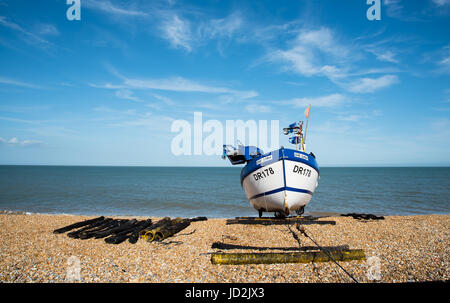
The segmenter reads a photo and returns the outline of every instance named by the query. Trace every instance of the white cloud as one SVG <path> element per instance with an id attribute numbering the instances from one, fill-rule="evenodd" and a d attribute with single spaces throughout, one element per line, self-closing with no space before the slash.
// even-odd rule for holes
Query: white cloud
<path id="1" fill-rule="evenodd" d="M 236 90 L 224 87 L 207 85 L 181 77 L 177 77 L 154 79 L 150 79 L 128 78 L 121 75 L 121 79 L 123 80 L 123 84 L 116 85 L 108 83 L 102 85 L 94 84 L 89 84 L 91 87 L 109 89 L 115 89 L 119 90 L 117 96 L 127 99 L 134 98 L 130 90 L 132 89 L 155 90 L 159 90 L 181 92 L 193 92 L 229 95 L 239 99 L 249 99 L 258 96 L 258 92 L 251 90 Z M 153 95 L 158 99 L 167 103 L 168 100 L 158 95 Z"/>
<path id="2" fill-rule="evenodd" d="M 381 61 L 393 63 L 398 63 L 398 61 L 395 57 L 396 55 L 393 51 L 389 50 L 384 50 L 375 49 L 371 50 L 367 50 L 370 52 L 374 54 L 379 61 Z"/>
<path id="3" fill-rule="evenodd" d="M 144 12 L 137 9 L 127 8 L 120 7 L 111 3 L 110 1 L 104 0 L 99 1 L 97 0 L 84 0 L 82 4 L 82 6 L 87 8 L 96 10 L 110 14 L 124 16 L 147 16 L 148 14 Z"/>
<path id="4" fill-rule="evenodd" d="M 349 54 L 349 49 L 341 44 L 336 40 L 335 35 L 329 28 L 323 27 L 318 30 L 302 30 L 297 38 L 299 43 L 302 44 L 310 45 L 315 47 L 324 53 L 331 54 L 336 57 L 345 57 Z"/>
<path id="5" fill-rule="evenodd" d="M 439 73 L 450 74 L 450 45 L 448 45 L 444 47 L 438 52 L 440 53 L 440 57 L 437 63 Z"/>
<path id="6" fill-rule="evenodd" d="M 450 4 L 450 0 L 432 0 L 432 1 L 435 5 L 440 6 L 448 5 Z"/>
<path id="7" fill-rule="evenodd" d="M 349 122 L 357 122 L 364 119 L 368 119 L 381 116 L 382 115 L 382 111 L 380 110 L 374 110 L 369 113 L 364 113 L 350 114 L 346 113 L 346 114 L 341 113 L 337 118 L 337 120 Z"/>
<path id="8" fill-rule="evenodd" d="M 133 96 L 133 92 L 127 89 L 121 89 L 123 90 L 119 90 L 115 92 L 116 97 L 120 98 L 134 101 L 138 102 L 142 102 L 141 101 L 138 97 Z"/>
<path id="9" fill-rule="evenodd" d="M 60 33 L 56 26 L 55 26 L 51 24 L 41 23 L 37 25 L 36 26 L 36 31 L 39 35 L 56 36 L 60 35 Z"/>
<path id="10" fill-rule="evenodd" d="M 18 139 L 15 137 L 12 138 L 8 141 L 6 142 L 10 144 L 15 144 L 19 143 Z"/>
<path id="11" fill-rule="evenodd" d="M 207 22 L 200 24 L 198 28 L 198 32 L 201 37 L 207 38 L 211 39 L 219 37 L 224 37 L 231 38 L 242 26 L 244 22 L 240 12 L 236 12 L 224 18 L 218 19 L 213 19 Z"/>
<path id="12" fill-rule="evenodd" d="M 284 50 L 276 50 L 269 53 L 267 57 L 270 61 L 281 61 L 287 63 L 286 68 L 305 76 L 312 76 L 319 75 L 326 76 L 332 79 L 342 77 L 345 73 L 344 63 L 348 61 L 349 48 L 339 43 L 334 37 L 334 35 L 330 29 L 323 27 L 317 30 L 302 30 L 293 42 L 291 48 Z M 342 66 L 336 66 L 337 64 Z"/>
<path id="13" fill-rule="evenodd" d="M 381 76 L 377 78 L 364 78 L 358 79 L 347 84 L 347 89 L 352 92 L 359 93 L 367 93 L 374 92 L 378 90 L 392 85 L 399 82 L 397 75 L 384 75 L 386 76 Z"/>
<path id="14" fill-rule="evenodd" d="M 286 101 L 284 101 L 281 103 L 290 104 L 296 107 L 306 107 L 310 105 L 314 107 L 334 107 L 339 106 L 349 101 L 346 96 L 336 93 L 331 95 L 316 97 L 312 97 L 296 98 Z"/>
<path id="15" fill-rule="evenodd" d="M 177 15 L 173 15 L 163 22 L 162 26 L 161 26 L 163 37 L 171 43 L 173 47 L 177 48 L 179 47 L 183 48 L 189 52 L 192 51 L 191 43 L 193 39 L 190 27 L 190 23 L 186 20 L 180 19 Z"/>
<path id="16" fill-rule="evenodd" d="M 271 108 L 269 106 L 256 104 L 250 104 L 245 107 L 246 111 L 250 112 L 251 113 L 267 113 L 271 112 Z"/>
<path id="17" fill-rule="evenodd" d="M 0 84 L 4 84 L 23 87 L 29 88 L 40 89 L 43 88 L 37 85 L 25 82 L 19 81 L 14 79 L 2 77 L 0 75 Z"/>
<path id="18" fill-rule="evenodd" d="M 5 16 L 0 16 L 0 25 L 1 25 L 8 28 L 13 30 L 18 33 L 20 38 L 27 43 L 46 49 L 54 46 L 53 44 L 45 39 L 42 38 L 38 35 L 26 30 L 23 28 L 18 24 L 7 20 Z"/>
<path id="19" fill-rule="evenodd" d="M 163 102 L 167 105 L 173 106 L 174 104 L 175 106 L 175 102 L 169 98 L 161 95 L 156 94 L 152 94 L 153 97 Z"/>
<path id="20" fill-rule="evenodd" d="M 10 146 L 26 146 L 39 145 L 43 143 L 42 141 L 32 140 L 26 140 L 20 141 L 18 138 L 14 137 L 13 137 L 8 140 L 1 137 L 0 138 L 0 144 L 6 144 Z"/>
<path id="21" fill-rule="evenodd" d="M 375 55 L 378 60 L 389 63 L 398 63 L 397 55 L 395 49 L 383 47 L 377 44 L 367 45 L 361 45 L 357 48 L 354 44 L 342 42 L 337 33 L 326 27 L 321 27 L 317 29 L 301 29 L 290 43 L 288 48 L 280 49 L 270 50 L 264 59 L 271 62 L 281 62 L 284 69 L 295 73 L 305 77 L 325 77 L 335 84 L 344 89 L 351 92 L 373 92 L 379 89 L 393 84 L 398 82 L 398 77 L 394 75 L 383 75 L 378 78 L 371 78 L 365 77 L 359 79 L 355 77 L 366 75 L 373 74 L 393 73 L 400 72 L 400 70 L 388 67 L 361 69 L 360 65 L 356 66 L 355 63 L 365 57 L 364 50 Z"/>
<path id="22" fill-rule="evenodd" d="M 107 113 L 114 114 L 117 116 L 132 116 L 147 117 L 151 114 L 149 112 L 143 113 L 144 114 L 138 113 L 135 109 L 119 110 L 113 109 L 105 106 L 102 106 L 94 108 L 94 111 L 103 113 Z"/>
<path id="23" fill-rule="evenodd" d="M 362 119 L 368 117 L 364 115 L 348 115 L 346 116 L 340 116 L 336 119 L 343 121 L 354 122 L 356 122 Z"/>
<path id="24" fill-rule="evenodd" d="M 39 121 L 29 120 L 20 119 L 7 117 L 0 117 L 0 120 L 8 121 L 13 122 L 19 123 L 34 124 L 39 123 Z"/>
<path id="25" fill-rule="evenodd" d="M 34 140 L 25 140 L 21 142 L 20 143 L 21 146 L 26 146 L 39 145 L 43 143 L 42 141 Z"/>

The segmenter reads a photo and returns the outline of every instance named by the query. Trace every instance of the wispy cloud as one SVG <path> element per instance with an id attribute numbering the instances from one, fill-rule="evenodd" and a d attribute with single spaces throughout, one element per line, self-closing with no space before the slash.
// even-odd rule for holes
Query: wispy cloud
<path id="1" fill-rule="evenodd" d="M 285 69 L 293 71 L 307 77 L 320 75 L 332 78 L 338 78 L 343 76 L 346 72 L 343 63 L 348 61 L 349 48 L 338 42 L 335 38 L 331 30 L 325 27 L 315 30 L 302 30 L 292 42 L 290 48 L 283 50 L 277 49 L 270 52 L 267 56 L 268 60 L 274 62 L 286 62 Z"/>
<path id="2" fill-rule="evenodd" d="M 121 7 L 110 2 L 106 0 L 83 0 L 83 7 L 100 11 L 109 14 L 123 16 L 148 16 L 148 14 L 140 10 L 134 6 L 130 7 Z"/>
<path id="3" fill-rule="evenodd" d="M 212 39 L 225 37 L 228 38 L 232 38 L 234 34 L 240 30 L 244 24 L 244 20 L 241 13 L 237 11 L 223 18 L 216 19 L 212 19 L 206 22 L 201 23 L 198 28 L 198 35 L 204 38 Z"/>
<path id="4" fill-rule="evenodd" d="M 432 2 L 436 5 L 440 7 L 441 6 L 450 5 L 450 0 L 432 0 Z"/>
<path id="5" fill-rule="evenodd" d="M 154 115 L 150 112 L 141 112 L 134 109 L 120 110 L 110 108 L 110 107 L 101 106 L 94 108 L 94 111 L 107 114 L 110 114 L 110 116 L 106 118 L 107 120 L 113 120 L 113 122 L 107 124 L 107 126 L 112 127 L 144 127 L 161 130 L 167 130 L 166 125 L 173 121 L 173 118 L 165 116 L 159 115 Z M 105 118 L 102 118 L 103 121 Z"/>
<path id="6" fill-rule="evenodd" d="M 174 15 L 166 19 L 161 26 L 162 36 L 169 41 L 173 47 L 178 48 L 182 48 L 189 52 L 193 50 L 191 44 L 193 40 L 189 21 L 182 19 L 178 15 Z"/>
<path id="7" fill-rule="evenodd" d="M 29 146 L 40 145 L 44 142 L 41 141 L 35 140 L 24 140 L 20 141 L 18 138 L 14 137 L 13 137 L 8 140 L 1 137 L 0 138 L 0 145 L 3 144 L 11 146 L 19 146 L 24 147 Z"/>
<path id="8" fill-rule="evenodd" d="M 284 49 L 280 49 L 276 48 L 269 51 L 264 60 L 274 63 L 281 63 L 284 70 L 292 72 L 304 77 L 325 77 L 341 88 L 353 92 L 374 92 L 379 89 L 393 84 L 398 82 L 398 76 L 392 75 L 383 75 L 378 78 L 358 78 L 358 77 L 372 74 L 395 73 L 401 71 L 397 68 L 388 67 L 376 68 L 368 68 L 362 69 L 360 64 L 356 64 L 360 60 L 365 59 L 365 52 L 369 52 L 376 56 L 379 61 L 398 64 L 397 54 L 394 50 L 375 44 L 369 45 L 342 42 L 338 34 L 329 28 L 325 27 L 321 27 L 317 29 L 308 29 L 302 28 L 296 36 L 290 42 L 288 47 Z"/>
<path id="9" fill-rule="evenodd" d="M 123 89 L 116 91 L 115 96 L 122 99 L 125 99 L 137 102 L 143 102 L 139 98 L 133 95 L 133 92 L 127 89 Z"/>
<path id="10" fill-rule="evenodd" d="M 450 45 L 446 45 L 439 51 L 440 55 L 439 54 L 440 58 L 439 58 L 436 63 L 438 68 L 437 69 L 437 70 L 439 73 L 450 74 Z"/>
<path id="11" fill-rule="evenodd" d="M 224 45 L 232 41 L 238 33 L 241 33 L 245 23 L 245 21 L 240 11 L 236 11 L 222 18 L 214 18 L 202 11 L 188 12 L 173 10 L 157 10 L 156 17 L 159 18 L 159 35 L 164 39 L 168 40 L 172 47 L 182 49 L 188 52 L 191 52 L 200 47 L 206 45 L 211 41 L 216 42 L 219 51 L 223 56 L 224 50 Z"/>
<path id="12" fill-rule="evenodd" d="M 397 63 L 399 62 L 398 59 L 394 58 L 396 57 L 396 54 L 391 50 L 387 50 L 373 49 L 368 51 L 374 54 L 379 61 L 381 61 L 393 63 Z"/>
<path id="13" fill-rule="evenodd" d="M 38 89 L 42 89 L 43 87 L 33 84 L 21 81 L 15 80 L 16 79 L 7 78 L 0 76 L 0 84 L 3 84 L 16 86 L 29 88 Z"/>
<path id="14" fill-rule="evenodd" d="M 130 88 L 145 89 L 165 90 L 169 91 L 186 92 L 200 92 L 204 93 L 225 94 L 230 94 L 237 95 L 244 99 L 250 98 L 254 97 L 258 95 L 255 91 L 243 91 L 235 90 L 223 87 L 213 86 L 203 84 L 181 77 L 171 77 L 173 78 L 157 79 L 125 79 L 124 84 Z"/>
<path id="15" fill-rule="evenodd" d="M 267 113 L 272 112 L 272 108 L 266 105 L 254 104 L 247 104 L 249 105 L 245 106 L 245 110 L 251 113 Z"/>
<path id="16" fill-rule="evenodd" d="M 54 47 L 54 44 L 34 33 L 26 30 L 21 26 L 18 24 L 11 21 L 7 20 L 7 18 L 3 16 L 0 16 L 0 25 L 1 25 L 10 29 L 18 33 L 20 38 L 27 43 L 44 49 L 47 49 L 51 47 Z"/>
<path id="17" fill-rule="evenodd" d="M 104 113 L 116 114 L 118 116 L 130 116 L 128 115 L 135 116 L 145 116 L 143 117 L 149 116 L 149 113 L 141 114 L 140 114 L 134 109 L 121 110 L 113 109 L 109 107 L 105 106 L 101 106 L 94 108 L 94 111 Z"/>
<path id="18" fill-rule="evenodd" d="M 309 105 L 316 107 L 334 107 L 342 105 L 345 103 L 349 102 L 349 98 L 341 94 L 336 93 L 330 95 L 315 97 L 310 97 L 296 98 L 289 100 L 280 102 L 283 103 L 292 105 L 295 107 L 299 107 L 303 108 Z"/>
<path id="19" fill-rule="evenodd" d="M 0 120 L 12 122 L 19 123 L 32 124 L 36 124 L 40 122 L 38 121 L 30 120 L 14 118 L 8 117 L 2 117 L 4 116 L 0 117 Z"/>
<path id="20" fill-rule="evenodd" d="M 351 113 L 339 114 L 339 117 L 338 115 L 337 120 L 349 122 L 357 122 L 363 120 L 381 116 L 382 114 L 383 113 L 379 110 L 374 110 L 370 113 L 359 113 L 353 114 L 355 113 L 349 114 Z"/>
<path id="21" fill-rule="evenodd" d="M 171 99 L 165 96 L 160 95 L 156 94 L 152 94 L 152 96 L 158 100 L 159 100 L 163 102 L 167 105 L 171 106 L 175 105 L 175 102 Z"/>
<path id="22" fill-rule="evenodd" d="M 388 87 L 394 84 L 399 82 L 397 75 L 385 75 L 377 78 L 361 78 L 347 84 L 347 89 L 352 92 L 357 93 L 371 93 L 383 88 Z"/>
<path id="23" fill-rule="evenodd" d="M 91 87 L 120 90 L 120 97 L 127 98 L 133 97 L 130 90 L 136 89 L 145 90 L 156 90 L 180 92 L 204 93 L 213 94 L 220 94 L 231 95 L 236 98 L 243 99 L 249 99 L 258 96 L 257 92 L 253 90 L 237 90 L 219 86 L 215 86 L 201 83 L 181 77 L 175 77 L 155 79 L 133 78 L 128 78 L 120 74 L 118 74 L 123 82 L 122 84 L 113 84 L 109 83 L 98 85 L 100 84 L 90 84 Z M 158 95 L 154 95 L 158 100 L 166 101 Z"/>
<path id="24" fill-rule="evenodd" d="M 35 30 L 37 34 L 41 35 L 50 36 L 59 36 L 60 34 L 60 33 L 56 26 L 52 24 L 44 23 L 40 23 L 35 26 L 36 28 Z"/>

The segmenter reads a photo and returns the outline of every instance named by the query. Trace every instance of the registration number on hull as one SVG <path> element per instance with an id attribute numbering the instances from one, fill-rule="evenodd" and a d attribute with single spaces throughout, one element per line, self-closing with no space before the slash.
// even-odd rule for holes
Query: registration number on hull
<path id="1" fill-rule="evenodd" d="M 272 167 L 270 167 L 265 169 L 264 169 L 257 173 L 254 173 L 253 176 L 256 181 L 258 181 L 264 178 L 266 178 L 275 173 Z"/>
<path id="2" fill-rule="evenodd" d="M 295 165 L 293 169 L 293 172 L 304 176 L 309 177 L 311 176 L 311 169 L 300 167 L 302 166 Z"/>

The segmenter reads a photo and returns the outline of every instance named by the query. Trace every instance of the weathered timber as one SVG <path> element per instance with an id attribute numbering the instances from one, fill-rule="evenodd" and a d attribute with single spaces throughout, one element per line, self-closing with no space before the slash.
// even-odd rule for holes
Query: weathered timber
<path id="1" fill-rule="evenodd" d="M 189 226 L 191 221 L 188 219 L 186 220 L 182 220 L 175 224 L 166 226 L 160 229 L 154 233 L 154 240 L 157 241 L 161 241 L 167 238 L 172 236 L 177 233 L 186 228 Z"/>
<path id="2" fill-rule="evenodd" d="M 150 242 L 154 240 L 154 236 L 153 231 L 158 228 L 164 225 L 169 224 L 172 220 L 172 219 L 168 217 L 164 217 L 155 223 L 151 225 L 147 228 L 139 232 L 139 238 L 141 238 L 149 242 Z"/>
<path id="3" fill-rule="evenodd" d="M 78 238 L 83 239 L 88 239 L 93 237 L 99 232 L 101 232 L 114 228 L 118 226 L 122 223 L 126 222 L 126 220 L 118 220 L 110 219 L 112 220 L 105 224 L 92 229 L 87 230 L 82 232 L 78 234 Z"/>
<path id="4" fill-rule="evenodd" d="M 105 225 L 107 223 L 112 220 L 111 218 L 107 218 L 107 219 L 95 222 L 87 226 L 82 228 L 68 233 L 67 236 L 71 237 L 72 238 L 78 238 L 79 234 L 80 234 L 85 231 L 90 230 L 99 226 Z"/>
<path id="5" fill-rule="evenodd" d="M 183 219 L 179 217 L 178 217 L 165 223 L 155 228 L 151 228 L 148 233 L 147 236 L 147 241 L 150 242 L 156 241 L 160 236 L 162 234 L 157 234 L 162 230 L 165 230 L 179 223 L 189 220 L 190 219 Z"/>
<path id="6" fill-rule="evenodd" d="M 103 231 L 99 232 L 98 231 L 94 237 L 96 239 L 103 238 L 113 234 L 115 234 L 119 232 L 127 229 L 134 225 L 137 221 L 136 219 L 131 219 L 133 220 L 129 220 L 123 223 L 118 225 L 119 226 Z"/>
<path id="7" fill-rule="evenodd" d="M 197 217 L 195 217 L 190 219 L 189 218 L 190 222 L 206 221 L 207 219 L 207 217 L 201 216 Z"/>
<path id="8" fill-rule="evenodd" d="M 151 226 L 153 220 L 149 219 L 143 224 L 138 228 L 135 229 L 131 234 L 128 239 L 129 241 L 129 243 L 134 244 L 138 241 L 139 237 L 139 235 L 140 231 L 141 231 L 150 226 Z"/>
<path id="9" fill-rule="evenodd" d="M 354 218 L 354 219 L 371 220 L 384 220 L 384 217 L 382 216 L 378 216 L 371 214 L 363 214 L 353 213 L 350 213 L 346 214 L 341 214 L 341 216 L 350 216 Z"/>
<path id="10" fill-rule="evenodd" d="M 156 240 L 160 241 L 168 237 L 169 237 L 185 228 L 192 222 L 204 221 L 207 220 L 207 217 L 199 217 L 192 218 L 182 218 L 178 217 L 174 219 L 170 219 L 169 217 L 165 217 L 156 223 L 145 229 L 140 232 L 138 237 L 147 241 L 148 242 L 152 242 Z"/>
<path id="11" fill-rule="evenodd" d="M 360 249 L 354 250 L 345 250 L 329 251 L 325 253 L 321 251 L 307 252 L 272 253 L 215 253 L 211 255 L 211 260 L 212 264 L 233 265 L 258 264 L 267 264 L 290 263 L 300 263 L 323 262 L 333 261 L 329 256 L 330 254 L 335 261 L 365 260 L 365 256 L 364 251 Z"/>
<path id="12" fill-rule="evenodd" d="M 101 216 L 100 217 L 79 222 L 73 224 L 60 228 L 53 231 L 54 234 L 64 233 L 73 229 L 82 227 L 88 225 L 89 225 L 98 221 L 104 220 L 104 218 L 105 217 Z"/>
<path id="13" fill-rule="evenodd" d="M 133 232 L 142 230 L 144 228 L 150 225 L 151 224 L 151 220 L 149 218 L 148 220 L 140 221 L 136 222 L 134 225 L 127 229 L 119 232 L 116 234 L 107 238 L 105 238 L 105 242 L 111 244 L 119 244 L 123 242 L 130 237 Z"/>
<path id="14" fill-rule="evenodd" d="M 328 220 L 305 219 L 300 217 L 301 218 L 286 218 L 282 219 L 276 218 L 247 218 L 227 219 L 226 223 L 227 225 L 234 224 L 245 224 L 252 225 L 250 224 L 259 225 L 281 225 L 298 223 L 306 225 L 313 225 L 311 224 L 323 225 L 327 224 L 332 225 L 336 225 L 336 221 Z"/>
<path id="15" fill-rule="evenodd" d="M 288 251 L 303 251 L 318 250 L 318 246 L 307 246 L 297 247 L 299 246 L 291 247 L 265 247 L 251 246 L 243 245 L 231 244 L 220 242 L 214 242 L 210 248 L 216 249 L 229 250 L 237 249 L 241 249 L 257 251 L 275 250 Z M 328 251 L 337 250 L 348 250 L 350 246 L 346 245 L 339 246 L 328 246 L 322 247 Z"/>

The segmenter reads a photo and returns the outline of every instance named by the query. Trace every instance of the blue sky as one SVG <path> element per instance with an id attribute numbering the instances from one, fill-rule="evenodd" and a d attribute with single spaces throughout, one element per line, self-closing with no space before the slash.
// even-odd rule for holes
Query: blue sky
<path id="1" fill-rule="evenodd" d="M 176 156 L 171 153 L 171 142 L 177 133 L 169 131 L 174 120 L 193 121 L 194 112 L 201 112 L 204 120 L 279 120 L 281 128 L 303 117 L 304 108 L 312 104 L 306 146 L 316 154 L 320 166 L 375 166 L 450 165 L 450 0 L 407 1 L 391 0 L 381 1 L 381 20 L 369 21 L 365 15 L 369 7 L 364 0 L 340 1 L 111 1 L 81 0 L 81 21 L 69 21 L 66 17 L 67 1 L 0 0 L 0 164 L 93 165 L 230 166 L 218 156 Z M 288 146 L 287 138 L 280 134 L 280 144 Z"/>

